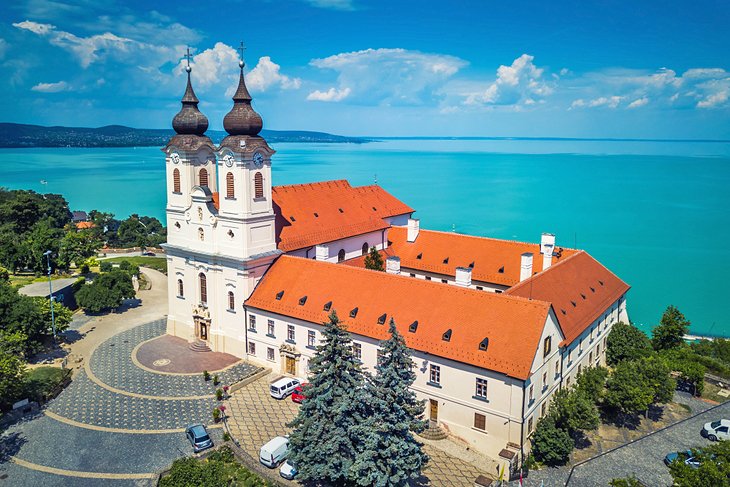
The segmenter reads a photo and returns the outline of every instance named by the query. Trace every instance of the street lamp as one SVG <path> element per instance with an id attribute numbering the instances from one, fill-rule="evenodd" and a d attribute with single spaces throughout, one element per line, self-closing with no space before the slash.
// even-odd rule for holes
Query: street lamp
<path id="1" fill-rule="evenodd" d="M 53 293 L 51 275 L 51 271 L 50 256 L 52 252 L 49 250 L 42 254 L 47 257 L 47 271 L 49 286 L 50 296 L 49 294 L 52 326 L 54 345 L 56 342 L 56 332 L 54 312 L 53 297 Z"/>

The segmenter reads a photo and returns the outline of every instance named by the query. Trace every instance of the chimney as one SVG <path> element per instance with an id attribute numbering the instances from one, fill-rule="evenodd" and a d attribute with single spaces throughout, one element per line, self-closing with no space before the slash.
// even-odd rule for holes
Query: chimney
<path id="1" fill-rule="evenodd" d="M 455 279 L 456 285 L 463 287 L 470 287 L 472 283 L 472 269 L 467 267 L 457 267 L 456 270 Z"/>
<path id="2" fill-rule="evenodd" d="M 528 253 L 521 254 L 521 259 L 520 282 L 521 282 L 533 275 L 533 253 Z"/>
<path id="3" fill-rule="evenodd" d="M 386 272 L 390 274 L 400 274 L 400 258 L 396 256 L 391 256 L 386 259 Z"/>
<path id="4" fill-rule="evenodd" d="M 420 223 L 418 219 L 409 218 L 407 225 L 407 242 L 414 242 L 418 236 L 420 228 Z"/>
<path id="5" fill-rule="evenodd" d="M 555 235 L 548 233 L 543 233 L 541 237 L 540 251 L 543 256 L 543 264 L 542 269 L 544 270 L 550 267 L 552 263 L 553 254 L 555 245 Z"/>
<path id="6" fill-rule="evenodd" d="M 327 246 L 325 245 L 317 245 L 316 248 L 316 260 L 319 261 L 326 261 L 329 257 L 329 250 Z"/>

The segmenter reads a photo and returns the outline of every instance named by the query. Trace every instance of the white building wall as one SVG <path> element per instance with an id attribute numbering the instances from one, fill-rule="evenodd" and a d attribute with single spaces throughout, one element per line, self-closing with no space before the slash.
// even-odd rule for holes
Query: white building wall
<path id="1" fill-rule="evenodd" d="M 387 245 L 387 229 L 385 229 L 335 241 L 322 243 L 321 245 L 328 247 L 329 255 L 327 262 L 338 263 L 338 254 L 341 249 L 345 249 L 345 260 L 354 258 L 363 255 L 362 250 L 364 244 L 367 243 L 369 247 L 376 247 L 376 249 L 381 250 Z M 313 246 L 286 253 L 290 255 L 314 259 L 316 254 L 315 247 Z"/>
<path id="2" fill-rule="evenodd" d="M 455 279 L 455 275 L 447 275 L 425 271 L 410 268 L 403 266 L 401 268 L 401 275 L 404 275 L 425 280 L 430 280 L 436 282 L 440 282 L 452 285 L 456 285 Z M 473 280 L 469 288 L 491 292 L 500 293 L 504 291 L 510 287 L 471 279 Z M 456 268 L 454 267 L 454 273 Z"/>

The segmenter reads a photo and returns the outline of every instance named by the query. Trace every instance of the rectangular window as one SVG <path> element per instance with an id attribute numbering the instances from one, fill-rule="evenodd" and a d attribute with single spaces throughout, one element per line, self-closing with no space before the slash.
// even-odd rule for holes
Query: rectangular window
<path id="1" fill-rule="evenodd" d="M 555 377 L 558 377 L 560 373 L 560 362 L 561 361 L 557 360 L 555 362 L 555 374 L 554 372 Z"/>
<path id="2" fill-rule="evenodd" d="M 315 347 L 315 332 L 311 330 L 309 331 L 308 332 L 308 346 L 311 347 Z"/>
<path id="3" fill-rule="evenodd" d="M 483 431 L 487 430 L 486 429 L 486 416 L 482 414 L 478 413 L 474 413 L 474 428 Z"/>
<path id="4" fill-rule="evenodd" d="M 476 378 L 476 388 L 475 397 L 482 399 L 487 399 L 487 380 L 480 378 Z"/>
<path id="5" fill-rule="evenodd" d="M 291 342 L 295 342 L 295 329 L 294 325 L 288 325 L 287 328 L 287 340 Z"/>
<path id="6" fill-rule="evenodd" d="M 484 289 L 483 286 L 476 286 L 476 289 L 480 291 L 482 291 Z"/>
<path id="7" fill-rule="evenodd" d="M 360 343 L 353 343 L 353 354 L 354 356 L 357 360 L 361 360 L 362 356 L 362 348 Z"/>
<path id="8" fill-rule="evenodd" d="M 267 359 L 270 361 L 274 361 L 275 359 L 275 352 L 274 348 L 270 347 L 268 347 L 267 350 Z"/>
<path id="9" fill-rule="evenodd" d="M 546 370 L 543 374 L 543 379 L 542 377 L 543 383 L 543 388 L 542 386 L 543 393 L 548 387 L 548 373 Z"/>
<path id="10" fill-rule="evenodd" d="M 590 352 L 589 355 L 589 366 L 591 365 L 590 362 L 594 361 L 593 360 L 593 352 Z"/>
<path id="11" fill-rule="evenodd" d="M 250 316 L 249 317 L 249 330 L 254 331 L 256 331 L 256 316 L 252 315 Z"/>
<path id="12" fill-rule="evenodd" d="M 431 281 L 432 277 L 431 279 L 431 276 L 425 276 L 425 280 L 430 281 Z"/>
<path id="13" fill-rule="evenodd" d="M 601 345 L 597 343 L 596 347 L 596 352 L 597 360 L 600 356 Z"/>
<path id="14" fill-rule="evenodd" d="M 529 403 L 532 403 L 534 400 L 534 385 L 530 385 L 529 392 Z"/>
<path id="15" fill-rule="evenodd" d="M 441 281 L 442 283 L 446 284 L 449 282 L 445 279 L 441 279 Z"/>
<path id="16" fill-rule="evenodd" d="M 435 384 L 440 384 L 440 366 L 439 366 L 432 364 L 430 366 L 430 383 Z"/>
<path id="17" fill-rule="evenodd" d="M 256 350 L 255 343 L 251 341 L 249 341 L 248 344 L 248 354 L 253 355 L 257 354 L 256 353 Z"/>
<path id="18" fill-rule="evenodd" d="M 527 431 L 528 435 L 532 433 L 533 429 L 533 419 L 531 416 L 528 420 L 528 422 Z"/>
<path id="19" fill-rule="evenodd" d="M 275 336 L 275 327 L 274 320 L 268 320 L 267 327 L 267 334 L 273 337 Z"/>
<path id="20" fill-rule="evenodd" d="M 580 356 L 583 352 L 583 339 L 582 337 L 579 343 L 579 350 L 578 355 Z"/>
<path id="21" fill-rule="evenodd" d="M 413 273 L 409 273 L 409 276 L 411 277 L 415 277 L 417 276 Z"/>
<path id="22" fill-rule="evenodd" d="M 544 417 L 546 413 L 547 403 L 546 401 L 542 403 L 541 410 L 541 417 Z"/>
<path id="23" fill-rule="evenodd" d="M 544 357 L 546 357 L 550 354 L 551 350 L 551 336 L 549 336 L 544 339 L 543 349 L 544 347 Z"/>

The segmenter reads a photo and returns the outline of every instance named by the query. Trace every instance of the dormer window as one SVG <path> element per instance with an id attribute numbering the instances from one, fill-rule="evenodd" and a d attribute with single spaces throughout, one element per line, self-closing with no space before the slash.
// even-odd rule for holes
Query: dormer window
<path id="1" fill-rule="evenodd" d="M 376 207 L 372 207 L 373 211 L 377 211 L 377 208 Z"/>
<path id="2" fill-rule="evenodd" d="M 583 300 L 587 299 L 586 298 L 586 295 L 582 293 L 580 294 Z"/>
<path id="3" fill-rule="evenodd" d="M 421 260 L 422 259 L 422 255 L 424 254 L 420 253 L 416 256 L 417 261 L 418 260 Z"/>
<path id="4" fill-rule="evenodd" d="M 315 218 L 319 218 L 317 217 L 319 216 L 317 212 L 314 212 L 314 213 Z"/>
<path id="5" fill-rule="evenodd" d="M 338 209 L 340 213 L 344 213 L 344 210 L 342 208 L 338 208 Z"/>
<path id="6" fill-rule="evenodd" d="M 387 314 L 384 313 L 378 318 L 377 323 L 381 325 L 384 324 L 387 318 Z"/>
<path id="7" fill-rule="evenodd" d="M 305 295 L 299 299 L 299 305 L 302 306 L 306 303 L 307 299 L 307 296 Z"/>
<path id="8" fill-rule="evenodd" d="M 590 288 L 591 292 L 595 293 L 595 288 L 591 287 Z"/>
<path id="9" fill-rule="evenodd" d="M 284 294 L 284 292 L 283 290 L 276 294 L 276 300 L 281 300 Z"/>
<path id="10" fill-rule="evenodd" d="M 294 216 L 290 216 L 290 220 L 293 222 L 297 221 L 296 220 Z"/>
<path id="11" fill-rule="evenodd" d="M 475 265 L 475 263 L 473 260 L 469 265 L 468 267 L 473 269 Z"/>
<path id="12" fill-rule="evenodd" d="M 601 280 L 598 281 L 601 286 L 604 286 L 604 282 Z"/>
<path id="13" fill-rule="evenodd" d="M 418 323 L 418 322 L 416 319 L 409 327 L 409 332 L 414 333 L 417 331 Z"/>
<path id="14" fill-rule="evenodd" d="M 351 310 L 349 314 L 350 318 L 354 318 L 356 317 L 358 312 L 358 308 L 356 306 L 355 308 Z"/>
<path id="15" fill-rule="evenodd" d="M 577 303 L 575 301 L 571 301 L 572 306 L 575 307 L 577 306 Z"/>
<path id="16" fill-rule="evenodd" d="M 449 257 L 446 257 L 443 261 L 444 264 L 448 264 L 449 262 Z"/>
<path id="17" fill-rule="evenodd" d="M 498 273 L 499 273 L 503 274 L 505 270 L 504 266 L 503 266 L 498 269 Z"/>
<path id="18" fill-rule="evenodd" d="M 324 304 L 323 310 L 327 312 L 330 311 L 330 310 L 332 306 L 332 301 L 330 301 Z"/>
<path id="19" fill-rule="evenodd" d="M 479 344 L 479 350 L 483 351 L 487 351 L 489 343 L 489 340 L 486 336 Z"/>
<path id="20" fill-rule="evenodd" d="M 442 339 L 444 341 L 449 342 L 452 334 L 452 329 L 448 329 L 444 334 L 443 332 Z"/>
<path id="21" fill-rule="evenodd" d="M 566 310 L 561 308 L 561 313 L 564 315 L 566 315 Z"/>

